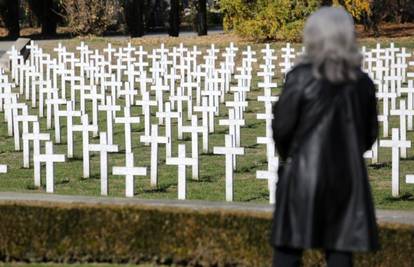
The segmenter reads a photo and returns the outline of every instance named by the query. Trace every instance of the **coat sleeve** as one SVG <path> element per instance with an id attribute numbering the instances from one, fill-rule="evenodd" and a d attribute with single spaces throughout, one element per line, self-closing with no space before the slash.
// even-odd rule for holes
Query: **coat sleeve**
<path id="1" fill-rule="evenodd" d="M 298 87 L 298 82 L 290 72 L 286 77 L 286 81 L 278 102 L 274 104 L 273 109 L 273 115 L 274 117 L 272 122 L 273 138 L 274 139 L 277 151 L 282 160 L 286 160 L 288 156 L 296 126 L 299 119 L 300 111 L 301 90 Z"/>
<path id="2" fill-rule="evenodd" d="M 368 112 L 367 121 L 368 127 L 366 128 L 365 143 L 368 147 L 365 147 L 365 151 L 370 150 L 375 141 L 378 137 L 379 129 L 378 122 L 377 103 L 376 92 L 376 88 L 374 84 L 371 79 L 367 76 L 366 79 L 366 85 L 368 94 L 367 101 Z"/>

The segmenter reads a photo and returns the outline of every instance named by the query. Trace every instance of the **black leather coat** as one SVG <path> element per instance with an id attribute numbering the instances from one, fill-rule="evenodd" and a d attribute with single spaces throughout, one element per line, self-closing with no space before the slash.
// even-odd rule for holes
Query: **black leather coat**
<path id="1" fill-rule="evenodd" d="M 287 75 L 285 86 L 279 100 L 273 107 L 274 118 L 272 127 L 277 150 L 282 162 L 279 168 L 279 177 L 271 238 L 271 244 L 276 247 L 280 246 L 305 249 L 310 248 L 320 248 L 344 251 L 368 251 L 378 249 L 378 237 L 375 213 L 363 153 L 370 149 L 378 134 L 378 127 L 375 92 L 375 86 L 369 77 L 360 70 L 358 80 L 338 85 L 333 85 L 326 81 L 315 79 L 312 75 L 312 66 L 308 64 L 300 64 Z"/>

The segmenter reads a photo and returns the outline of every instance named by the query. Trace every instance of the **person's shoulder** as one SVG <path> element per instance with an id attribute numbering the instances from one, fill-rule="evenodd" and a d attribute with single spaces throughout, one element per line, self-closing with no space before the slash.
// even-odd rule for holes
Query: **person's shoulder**
<path id="1" fill-rule="evenodd" d="M 290 71 L 288 72 L 286 76 L 290 76 L 295 77 L 302 75 L 305 75 L 309 74 L 312 70 L 312 65 L 309 63 L 299 63 L 295 65 L 294 65 Z"/>
<path id="2" fill-rule="evenodd" d="M 361 87 L 367 88 L 369 90 L 375 90 L 375 86 L 373 81 L 369 75 L 365 72 L 361 70 L 359 70 L 357 81 L 358 86 Z"/>

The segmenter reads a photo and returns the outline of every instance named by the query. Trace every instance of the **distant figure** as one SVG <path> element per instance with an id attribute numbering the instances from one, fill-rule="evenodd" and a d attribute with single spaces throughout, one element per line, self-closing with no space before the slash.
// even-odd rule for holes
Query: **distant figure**
<path id="1" fill-rule="evenodd" d="M 353 266 L 352 252 L 377 250 L 378 246 L 378 237 L 375 213 L 363 153 L 370 149 L 377 137 L 378 129 L 375 90 L 373 82 L 361 69 L 362 56 L 358 50 L 353 19 L 343 8 L 326 7 L 319 10 L 308 18 L 304 31 L 304 40 L 306 51 L 300 63 L 287 74 L 284 89 L 277 104 L 273 107 L 274 118 L 272 128 L 277 150 L 282 162 L 278 171 L 279 177 L 271 238 L 271 244 L 275 249 L 273 266 L 279 267 L 300 266 L 303 249 L 323 249 L 326 253 L 326 260 L 329 267 Z"/>

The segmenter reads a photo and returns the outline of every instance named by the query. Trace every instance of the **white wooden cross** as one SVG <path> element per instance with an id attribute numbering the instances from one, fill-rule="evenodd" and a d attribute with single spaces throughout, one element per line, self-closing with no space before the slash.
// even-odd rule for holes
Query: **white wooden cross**
<path id="1" fill-rule="evenodd" d="M 30 148 L 29 141 L 33 141 L 33 155 L 36 155 L 36 158 L 40 153 L 40 141 L 49 141 L 50 139 L 50 134 L 48 133 L 40 133 L 39 124 L 37 121 L 33 123 L 33 129 L 32 133 L 24 133 L 23 136 L 23 167 L 25 168 L 29 168 L 30 166 Z M 40 186 L 40 167 L 39 163 L 34 162 L 35 176 L 35 186 Z"/>
<path id="2" fill-rule="evenodd" d="M 219 109 L 215 106 L 211 106 L 208 104 L 208 100 L 207 97 L 203 97 L 202 99 L 201 106 L 194 106 L 194 111 L 197 112 L 202 112 L 203 126 L 205 122 L 207 123 L 209 130 L 210 133 L 214 132 L 214 115 L 218 110 Z"/>
<path id="3" fill-rule="evenodd" d="M 134 176 L 146 176 L 147 174 L 147 169 L 144 167 L 134 167 L 134 154 L 132 153 L 126 153 L 126 163 L 125 167 L 113 167 L 113 172 L 112 170 L 113 175 L 120 175 L 125 176 L 126 182 L 126 188 L 125 193 L 126 197 L 134 197 Z"/>
<path id="4" fill-rule="evenodd" d="M 234 143 L 236 147 L 240 146 L 240 136 L 241 136 L 240 132 L 240 128 L 245 125 L 245 120 L 243 119 L 236 118 L 235 114 L 235 110 L 232 108 L 228 109 L 228 114 L 229 118 L 227 119 L 223 119 L 219 120 L 219 125 L 224 126 L 228 126 L 229 128 L 229 134 L 232 138 Z"/>
<path id="5" fill-rule="evenodd" d="M 151 119 L 151 106 L 157 106 L 157 101 L 153 100 L 150 99 L 150 97 L 149 92 L 143 91 L 142 94 L 142 100 L 137 100 L 135 104 L 139 106 L 142 106 L 142 113 L 144 116 L 144 134 L 145 136 L 149 136 Z M 145 143 L 146 146 L 149 143 Z"/>
<path id="6" fill-rule="evenodd" d="M 66 111 L 62 112 L 59 108 L 60 105 L 68 104 L 68 102 L 64 99 L 57 98 L 53 99 L 50 99 L 46 100 L 47 108 L 47 129 L 51 129 L 52 127 L 52 106 L 53 104 L 54 123 L 55 137 L 55 141 L 58 145 L 61 141 L 60 116 L 66 116 Z"/>
<path id="7" fill-rule="evenodd" d="M 122 124 L 124 124 L 125 144 L 125 149 L 126 153 L 132 153 L 132 147 L 131 132 L 132 132 L 131 128 L 131 124 L 136 124 L 140 123 L 140 118 L 138 117 L 131 117 L 130 111 L 130 107 L 125 105 L 124 110 L 124 117 L 119 117 L 115 118 L 115 123 Z"/>
<path id="8" fill-rule="evenodd" d="M 400 109 L 391 110 L 389 115 L 399 116 L 400 118 L 400 132 L 399 136 L 401 141 L 407 140 L 406 131 L 407 131 L 406 122 L 406 116 L 409 115 L 413 116 L 414 114 L 414 110 L 410 110 L 406 109 L 406 103 L 404 99 L 400 99 Z M 402 158 L 406 158 L 407 156 L 407 148 L 405 147 L 401 147 L 400 153 Z"/>
<path id="9" fill-rule="evenodd" d="M 118 146 L 109 144 L 108 143 L 106 132 L 101 132 L 100 135 L 100 144 L 90 144 L 89 146 L 89 150 L 91 151 L 100 152 L 100 170 L 101 190 L 101 195 L 107 196 L 108 194 L 108 152 L 118 152 Z"/>
<path id="10" fill-rule="evenodd" d="M 7 173 L 8 170 L 7 165 L 0 165 L 0 173 Z"/>
<path id="11" fill-rule="evenodd" d="M 166 145 L 166 156 L 167 158 L 171 157 L 172 153 L 171 151 L 172 149 L 172 126 L 171 122 L 173 118 L 177 118 L 178 119 L 183 116 L 180 113 L 171 111 L 171 103 L 167 102 L 165 104 L 165 112 L 158 112 L 156 113 L 156 117 L 163 119 L 165 119 L 165 136 L 169 138 L 169 142 Z M 177 128 L 178 127 L 183 127 L 178 123 Z"/>
<path id="12" fill-rule="evenodd" d="M 34 115 L 28 115 L 27 107 L 22 109 L 22 113 L 21 115 L 15 114 L 14 119 L 14 131 L 15 149 L 16 151 L 20 151 L 20 137 L 19 122 L 22 122 L 22 136 L 26 133 L 30 132 L 29 131 L 29 122 L 36 122 L 38 121 L 38 117 Z M 13 110 L 17 112 L 17 108 Z"/>
<path id="13" fill-rule="evenodd" d="M 90 170 L 89 163 L 90 165 L 89 142 L 89 132 L 95 131 L 97 126 L 89 124 L 88 114 L 84 114 L 81 118 L 81 125 L 74 125 L 71 130 L 75 131 L 82 132 L 82 137 L 83 143 L 82 141 L 83 149 L 83 178 L 89 178 L 90 174 Z"/>
<path id="14" fill-rule="evenodd" d="M 196 160 L 196 164 L 192 165 L 192 178 L 198 180 L 199 178 L 199 162 L 198 141 L 198 135 L 199 133 L 203 133 L 206 129 L 202 126 L 198 126 L 198 120 L 197 115 L 193 115 L 191 118 L 191 126 L 183 126 L 182 130 L 184 134 L 185 133 L 191 133 L 192 147 L 192 158 Z"/>
<path id="15" fill-rule="evenodd" d="M 407 85 L 407 87 L 402 87 L 401 89 L 401 93 L 406 93 L 407 95 L 407 109 L 410 110 L 414 110 L 414 82 L 413 77 L 414 79 L 414 73 L 409 73 L 408 72 L 407 77 L 411 79 L 409 79 Z M 413 115 L 407 114 L 407 130 L 412 131 L 413 129 Z"/>
<path id="16" fill-rule="evenodd" d="M 73 118 L 76 117 L 81 117 L 81 112 L 79 111 L 74 110 L 74 102 L 70 101 L 67 101 L 66 106 L 66 110 L 61 110 L 57 111 L 56 116 L 65 116 L 67 121 L 66 125 L 67 131 L 67 157 L 69 158 L 73 158 Z"/>
<path id="17" fill-rule="evenodd" d="M 266 171 L 257 170 L 256 175 L 257 179 L 265 179 L 268 181 L 269 199 L 269 203 L 271 204 L 275 204 L 276 198 L 276 184 L 278 180 L 277 170 L 279 165 L 279 161 L 278 157 L 270 157 L 272 158 L 268 158 L 268 170 Z"/>
<path id="18" fill-rule="evenodd" d="M 55 192 L 54 191 L 54 163 L 59 162 L 64 162 L 66 157 L 62 154 L 54 154 L 53 149 L 53 143 L 49 140 L 46 144 L 45 154 L 40 154 L 38 157 L 39 162 L 45 162 L 46 164 L 46 192 L 51 193 Z"/>
<path id="19" fill-rule="evenodd" d="M 106 105 L 99 105 L 98 108 L 101 111 L 105 111 L 106 113 L 106 122 L 107 128 L 106 126 L 108 142 L 107 143 L 108 145 L 112 145 L 113 143 L 113 117 L 116 116 L 116 112 L 121 110 L 121 106 L 112 103 L 112 99 L 111 96 L 107 96 L 106 99 Z"/>
<path id="20" fill-rule="evenodd" d="M 158 135 L 158 125 L 154 124 L 152 125 L 151 126 L 151 135 L 146 136 L 148 135 L 142 136 L 140 137 L 140 141 L 146 143 L 151 143 L 151 168 L 150 172 L 151 180 L 151 186 L 157 187 L 158 183 L 158 145 L 161 144 L 166 144 L 170 142 L 168 137 Z"/>
<path id="21" fill-rule="evenodd" d="M 399 129 L 397 128 L 393 128 L 392 131 L 392 140 L 380 140 L 380 146 L 383 147 L 388 147 L 392 148 L 392 196 L 396 198 L 399 194 L 399 179 L 400 173 L 399 169 L 400 157 L 400 148 L 406 147 L 411 147 L 411 141 L 401 141 L 399 138 Z"/>
<path id="22" fill-rule="evenodd" d="M 96 125 L 96 131 L 93 131 L 93 136 L 96 137 L 98 136 L 99 125 L 98 124 L 98 100 L 100 100 L 101 104 L 104 102 L 105 102 L 104 95 L 97 92 L 97 90 L 96 86 L 91 86 L 91 89 L 89 93 L 85 93 L 84 96 L 84 100 L 88 99 L 92 101 L 92 123 L 95 127 Z"/>
<path id="23" fill-rule="evenodd" d="M 244 155 L 244 148 L 239 147 L 235 147 L 233 141 L 232 137 L 229 135 L 225 135 L 225 146 L 223 147 L 215 147 L 213 148 L 213 152 L 214 154 L 225 155 L 225 162 L 226 160 L 225 166 L 226 172 L 225 177 L 226 191 L 225 189 L 226 195 L 226 201 L 233 201 L 234 190 L 233 187 L 233 176 L 234 156 L 237 155 Z"/>
<path id="24" fill-rule="evenodd" d="M 186 149 L 185 144 L 179 144 L 178 149 L 178 157 L 168 157 L 166 160 L 166 164 L 169 165 L 177 165 L 178 167 L 178 199 L 182 200 L 186 199 L 186 166 L 196 164 L 196 159 L 186 157 Z"/>

